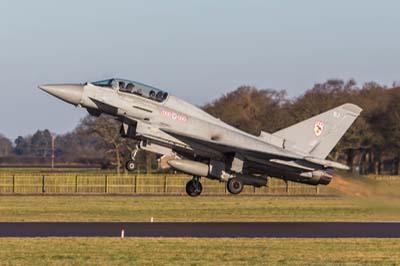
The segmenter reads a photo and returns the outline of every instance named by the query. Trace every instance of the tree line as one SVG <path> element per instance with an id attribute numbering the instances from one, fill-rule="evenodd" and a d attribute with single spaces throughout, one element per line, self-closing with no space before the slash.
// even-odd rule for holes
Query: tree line
<path id="1" fill-rule="evenodd" d="M 400 86 L 394 84 L 390 87 L 383 86 L 375 82 L 368 82 L 359 87 L 354 80 L 345 81 L 341 80 L 329 80 L 323 83 L 314 84 L 314 87 L 295 99 L 289 99 L 284 90 L 260 90 L 251 86 L 243 86 L 234 91 L 222 96 L 204 107 L 206 111 L 228 123 L 243 130 L 256 135 L 263 131 L 271 133 L 335 107 L 348 102 L 359 105 L 363 110 L 360 116 L 334 149 L 329 156 L 330 159 L 344 162 L 351 167 L 351 171 L 356 171 L 362 174 L 374 173 L 379 174 L 385 171 L 392 174 L 399 174 L 400 160 Z"/>
<path id="2" fill-rule="evenodd" d="M 353 79 L 347 81 L 332 79 L 322 83 L 318 83 L 297 98 L 289 98 L 285 90 L 259 89 L 253 86 L 242 86 L 231 92 L 223 95 L 202 107 L 207 112 L 236 127 L 257 136 L 262 131 L 273 132 L 347 102 L 356 104 L 363 108 L 361 115 L 335 148 L 329 156 L 330 159 L 343 162 L 350 166 L 352 171 L 362 174 L 374 173 L 379 174 L 383 172 L 393 174 L 399 174 L 400 168 L 400 87 L 397 83 L 389 87 L 381 85 L 375 82 L 368 82 L 359 87 Z M 55 151 L 58 162 L 68 164 L 96 164 L 108 168 L 122 169 L 123 164 L 134 145 L 133 141 L 119 137 L 119 123 L 110 117 L 102 116 L 98 118 L 86 116 L 71 133 L 56 136 L 56 142 Z M 7 158 L 18 161 L 18 158 L 48 158 L 51 154 L 51 133 L 47 130 L 38 130 L 35 134 L 28 136 L 20 136 L 13 142 L 0 135 L 0 163 Z M 138 157 L 139 165 L 147 169 L 155 167 L 156 161 L 153 155 L 143 153 Z"/>

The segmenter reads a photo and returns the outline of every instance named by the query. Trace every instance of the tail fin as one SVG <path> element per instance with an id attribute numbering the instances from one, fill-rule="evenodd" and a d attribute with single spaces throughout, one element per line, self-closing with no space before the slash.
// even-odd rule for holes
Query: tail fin
<path id="1" fill-rule="evenodd" d="M 337 143 L 345 133 L 362 111 L 362 109 L 356 105 L 347 103 L 303 121 L 289 127 L 276 132 L 272 135 L 285 139 L 287 149 L 293 149 L 310 154 L 312 156 L 318 158 L 326 158 Z"/>

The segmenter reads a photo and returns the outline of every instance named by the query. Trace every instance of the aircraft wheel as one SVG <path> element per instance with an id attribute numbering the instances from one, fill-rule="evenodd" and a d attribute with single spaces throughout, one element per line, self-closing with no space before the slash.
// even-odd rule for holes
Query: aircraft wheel
<path id="1" fill-rule="evenodd" d="M 236 178 L 231 178 L 227 183 L 227 188 L 230 193 L 236 195 L 241 193 L 243 189 L 243 182 Z"/>
<path id="2" fill-rule="evenodd" d="M 200 195 L 202 191 L 202 184 L 197 180 L 190 180 L 186 185 L 186 192 L 189 196 L 194 197 L 196 197 Z"/>
<path id="3" fill-rule="evenodd" d="M 134 171 L 135 166 L 135 162 L 133 160 L 129 160 L 127 161 L 125 166 L 128 171 Z"/>

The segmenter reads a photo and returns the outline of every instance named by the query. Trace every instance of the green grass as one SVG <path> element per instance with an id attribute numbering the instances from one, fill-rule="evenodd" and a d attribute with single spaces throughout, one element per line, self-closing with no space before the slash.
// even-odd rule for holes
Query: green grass
<path id="1" fill-rule="evenodd" d="M 193 221 L 269 221 L 389 221 L 400 220 L 400 201 L 387 199 L 383 200 L 339 197 L 302 197 L 224 196 L 219 197 L 215 196 L 192 198 L 181 196 L 172 197 L 92 196 L 0 196 L 0 221 L 133 221 L 149 221 L 150 217 L 154 217 L 155 221 L 163 222 L 168 221 L 178 221 L 182 222 Z"/>
<path id="2" fill-rule="evenodd" d="M 162 239 L 152 238 L 148 239 L 130 238 L 121 239 L 117 238 L 29 238 L 25 239 L 17 238 L 1 238 L 0 243 L 0 259 L 1 265 L 98 265 L 188 265 L 281 265 L 400 265 L 400 239 L 394 239 L 195 239 L 191 238 L 183 239 Z"/>
<path id="3" fill-rule="evenodd" d="M 400 265 L 400 239 L 244 239 L 240 238 L 224 239 L 168 238 L 0 238 L 0 265 L 152 265 L 315 265 Z M 370 199 L 339 197 L 263 197 L 249 196 L 201 197 L 197 198 L 179 197 L 78 196 L 0 196 L 0 221 L 148 221 L 153 216 L 156 221 L 369 221 L 400 220 L 400 201 L 391 199 Z"/>

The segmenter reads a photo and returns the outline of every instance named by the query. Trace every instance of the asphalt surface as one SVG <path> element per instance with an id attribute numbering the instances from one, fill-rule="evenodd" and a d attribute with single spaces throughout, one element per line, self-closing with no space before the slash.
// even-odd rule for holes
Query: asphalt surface
<path id="1" fill-rule="evenodd" d="M 22 223 L 0 223 L 0 237 L 120 237 L 123 229 L 125 237 L 229 237 L 233 238 L 242 237 L 251 238 L 255 237 L 296 238 L 347 238 L 351 237 L 364 238 L 368 237 L 375 238 L 400 238 L 400 223 L 394 222 L 363 222 L 357 223 L 349 222 L 272 222 L 250 223 L 237 223 L 233 222 L 223 223 L 118 223 L 48 223 Z"/>

